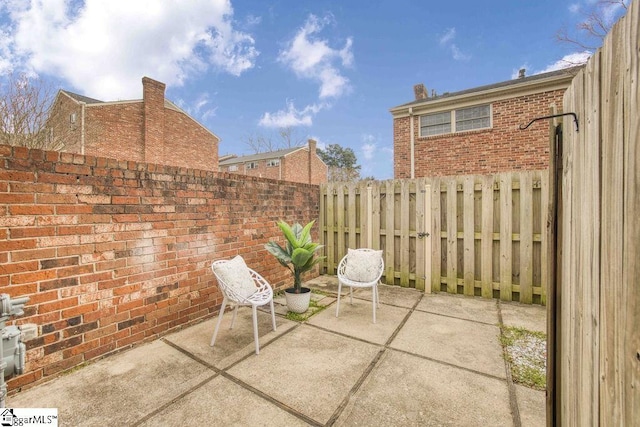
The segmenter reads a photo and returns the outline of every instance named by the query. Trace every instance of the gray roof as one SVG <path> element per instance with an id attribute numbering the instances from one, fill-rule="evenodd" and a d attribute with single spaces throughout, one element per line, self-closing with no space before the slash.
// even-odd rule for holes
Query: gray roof
<path id="1" fill-rule="evenodd" d="M 281 158 L 293 152 L 307 147 L 305 146 L 299 146 L 297 147 L 268 152 L 242 156 L 240 156 L 224 160 L 219 162 L 219 166 L 224 166 L 243 163 L 261 160 Z"/>
<path id="2" fill-rule="evenodd" d="M 71 92 L 67 90 L 62 90 L 62 92 L 63 92 L 69 96 L 77 101 L 87 103 L 85 104 L 90 104 L 103 103 L 103 101 L 98 100 L 81 95 Z"/>
<path id="3" fill-rule="evenodd" d="M 411 106 L 445 98 L 451 97 L 489 90 L 534 81 L 557 76 L 564 76 L 575 75 L 576 72 L 584 66 L 578 66 L 567 68 L 546 73 L 537 74 L 527 77 L 513 79 L 497 83 L 486 85 L 476 87 L 456 92 L 446 93 L 432 97 L 412 101 L 392 108 L 394 109 Z"/>

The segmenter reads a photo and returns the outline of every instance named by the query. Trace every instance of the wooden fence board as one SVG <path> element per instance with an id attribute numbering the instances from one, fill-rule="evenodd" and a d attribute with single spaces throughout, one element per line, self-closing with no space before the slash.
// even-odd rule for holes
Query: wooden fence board
<path id="1" fill-rule="evenodd" d="M 411 238 L 409 226 L 410 220 L 409 216 L 410 196 L 410 182 L 407 180 L 400 180 L 400 209 L 399 213 L 400 217 L 400 286 L 405 287 L 409 287 L 410 265 L 409 249 L 410 239 Z"/>
<path id="2" fill-rule="evenodd" d="M 493 207 L 494 189 L 494 177 L 491 175 L 482 178 L 483 187 L 482 190 L 482 218 L 481 247 L 482 253 L 481 266 L 482 296 L 486 298 L 493 298 L 493 292 L 493 225 L 494 217 Z"/>
<path id="3" fill-rule="evenodd" d="M 436 177 L 432 181 L 431 199 L 432 213 L 431 221 L 432 237 L 432 269 L 431 288 L 433 292 L 440 292 L 441 288 L 442 256 L 441 217 L 441 179 Z"/>
<path id="4" fill-rule="evenodd" d="M 533 200 L 532 193 L 533 187 L 531 174 L 521 174 L 520 179 L 520 252 L 520 302 L 531 304 L 533 297 Z"/>
<path id="5" fill-rule="evenodd" d="M 512 216 L 512 182 L 509 174 L 499 174 L 500 194 L 500 288 L 500 300 L 512 301 L 512 287 L 510 286 L 512 282 Z"/>
<path id="6" fill-rule="evenodd" d="M 464 223 L 463 230 L 463 242 L 464 258 L 463 265 L 464 295 L 473 296 L 475 292 L 475 243 L 474 212 L 474 176 L 465 176 L 463 182 L 463 219 Z"/>
<path id="7" fill-rule="evenodd" d="M 451 178 L 446 180 L 447 187 L 446 191 L 447 221 L 447 272 L 447 293 L 457 293 L 457 280 L 458 282 L 457 263 L 458 258 L 457 249 L 458 244 L 457 221 L 457 182 L 455 178 Z"/>
<path id="8" fill-rule="evenodd" d="M 431 197 L 429 193 L 428 195 L 424 178 L 416 181 L 415 195 L 416 193 L 416 209 L 415 230 L 416 234 L 415 241 L 415 288 L 421 290 L 425 290 L 426 266 L 426 255 L 429 254 L 425 244 L 427 236 L 420 237 L 418 233 L 425 233 L 429 221 L 426 212 L 431 212 L 427 208 L 426 203 L 427 199 Z"/>
<path id="9" fill-rule="evenodd" d="M 386 204 L 385 245 L 384 258 L 385 256 L 385 266 L 386 270 L 385 277 L 386 283 L 392 285 L 395 283 L 395 247 L 394 243 L 395 237 L 395 219 L 394 215 L 395 211 L 395 182 L 389 179 L 386 183 Z"/>

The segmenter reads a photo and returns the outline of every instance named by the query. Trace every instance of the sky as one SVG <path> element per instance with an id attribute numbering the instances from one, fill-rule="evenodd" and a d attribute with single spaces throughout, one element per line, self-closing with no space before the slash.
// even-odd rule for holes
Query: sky
<path id="1" fill-rule="evenodd" d="M 11 72 L 25 72 L 63 89 L 105 101 L 141 99 L 143 75 L 167 83 L 166 96 L 222 139 L 218 154 L 252 154 L 248 140 L 264 137 L 278 143 L 278 128 L 289 127 L 296 140 L 316 139 L 320 148 L 333 144 L 354 149 L 363 177 L 393 178 L 393 122 L 389 109 L 413 100 L 413 85 L 420 83 L 440 94 L 513 79 L 522 67 L 528 75 L 554 70 L 589 57 L 584 47 L 558 42 L 555 34 L 563 28 L 570 32 L 583 21 L 596 0 L 464 0 L 441 2 L 398 0 L 393 1 L 205 0 L 0 0 L 0 79 Z M 614 6 L 603 11 L 606 20 L 614 21 L 625 11 Z"/>

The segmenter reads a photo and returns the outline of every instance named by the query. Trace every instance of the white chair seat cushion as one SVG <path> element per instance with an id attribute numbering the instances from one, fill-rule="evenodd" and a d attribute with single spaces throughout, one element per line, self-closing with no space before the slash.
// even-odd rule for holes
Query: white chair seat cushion
<path id="1" fill-rule="evenodd" d="M 213 265 L 213 267 L 216 273 L 222 281 L 236 293 L 246 299 L 252 295 L 258 290 L 254 283 L 254 281 L 248 268 L 243 258 L 238 255 L 227 262 Z"/>
<path id="2" fill-rule="evenodd" d="M 363 251 L 348 249 L 347 260 L 345 268 L 344 275 L 347 279 L 358 282 L 370 282 L 375 281 L 378 276 L 383 250 L 375 251 Z"/>

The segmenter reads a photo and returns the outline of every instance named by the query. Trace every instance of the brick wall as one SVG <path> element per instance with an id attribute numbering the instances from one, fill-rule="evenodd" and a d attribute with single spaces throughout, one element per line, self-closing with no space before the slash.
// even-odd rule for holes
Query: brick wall
<path id="1" fill-rule="evenodd" d="M 189 116 L 165 103 L 164 92 L 166 85 L 146 77 L 143 79 L 143 100 L 86 104 L 84 109 L 85 117 L 84 154 L 99 157 L 105 157 L 216 171 L 218 164 L 218 138 Z M 53 129 L 55 138 L 66 142 L 62 151 L 73 153 L 82 153 L 81 135 L 82 127 L 82 110 L 81 105 L 62 92 L 57 98 L 46 126 Z M 76 124 L 70 124 L 69 115 L 76 112 Z"/>
<path id="2" fill-rule="evenodd" d="M 311 151 L 307 146 L 295 151 L 283 157 L 279 158 L 280 162 L 280 166 L 267 166 L 267 162 L 272 159 L 255 160 L 257 167 L 251 169 L 247 169 L 248 163 L 242 164 L 243 163 L 236 164 L 237 170 L 233 171 L 229 171 L 229 166 L 221 166 L 222 169 L 231 173 L 242 174 L 250 176 L 274 179 L 280 179 L 292 182 L 305 183 L 310 183 L 316 185 L 327 182 L 327 167 L 317 154 L 315 148 L 315 141 L 311 140 Z"/>
<path id="3" fill-rule="evenodd" d="M 275 222 L 280 219 L 305 223 L 318 217 L 319 191 L 317 186 L 227 174 L 65 153 L 30 150 L 0 145 L 0 288 L 13 297 L 30 296 L 24 316 L 16 319 L 16 323 L 37 323 L 41 335 L 27 343 L 27 368 L 25 374 L 8 380 L 10 389 L 31 385 L 85 362 L 158 337 L 174 329 L 199 321 L 216 313 L 222 299 L 210 270 L 211 261 L 241 254 L 250 266 L 259 272 L 277 288 L 291 285 L 291 275 L 262 247 L 268 240 L 283 238 Z"/>
<path id="4" fill-rule="evenodd" d="M 452 175 L 461 174 L 484 174 L 518 170 L 538 170 L 547 168 L 549 161 L 549 146 L 548 127 L 545 122 L 538 123 L 523 132 L 518 129 L 519 124 L 526 124 L 531 118 L 548 115 L 551 104 L 562 107 L 563 90 L 550 91 L 493 102 L 493 127 L 489 129 L 422 138 L 419 137 L 419 116 L 413 116 L 415 144 L 415 177 Z M 410 117 L 394 118 L 394 178 L 410 178 L 411 171 L 410 160 Z"/>
<path id="5" fill-rule="evenodd" d="M 327 167 L 318 156 L 315 151 L 315 142 L 310 153 L 308 146 L 285 157 L 283 164 L 283 179 L 294 182 L 302 182 L 316 184 L 327 182 Z"/>
<path id="6" fill-rule="evenodd" d="M 85 126 L 86 130 L 85 139 L 85 154 L 98 157 L 106 157 L 143 162 L 145 158 L 143 131 L 144 127 L 144 111 L 142 102 L 126 102 L 102 105 L 91 105 L 85 107 Z"/>

